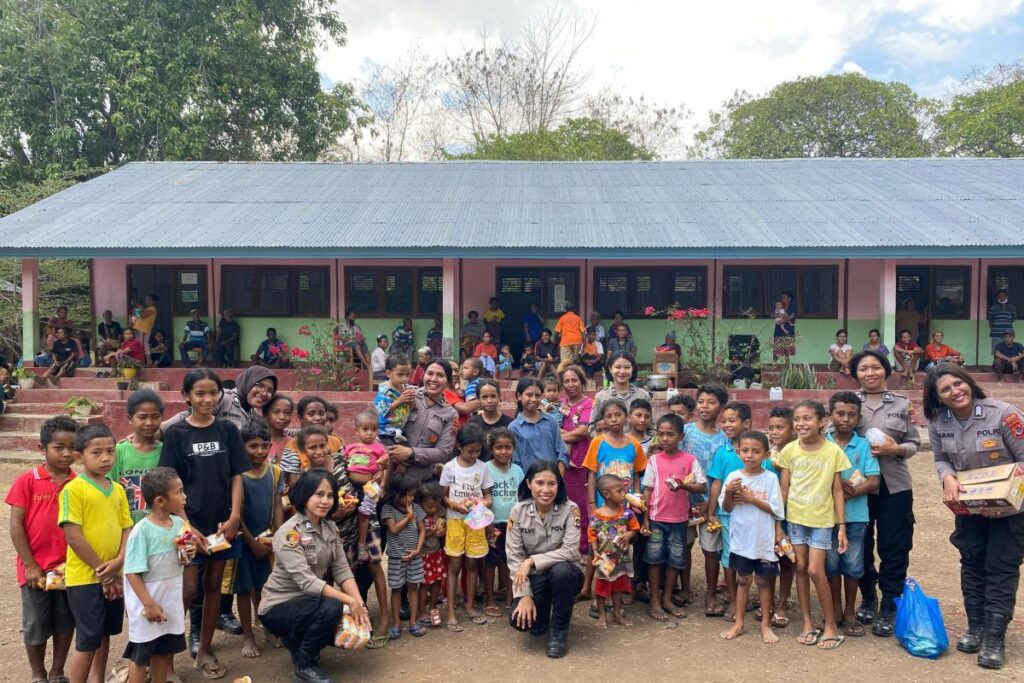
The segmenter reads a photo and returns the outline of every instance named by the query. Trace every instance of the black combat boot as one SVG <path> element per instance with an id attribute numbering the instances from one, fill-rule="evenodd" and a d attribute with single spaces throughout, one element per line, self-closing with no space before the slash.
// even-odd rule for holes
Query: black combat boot
<path id="1" fill-rule="evenodd" d="M 567 630 L 551 629 L 546 653 L 548 658 L 559 658 L 564 657 L 567 653 Z"/>
<path id="2" fill-rule="evenodd" d="M 1006 615 L 987 611 L 985 621 L 980 651 L 978 655 L 978 665 L 985 668 L 997 669 L 1002 668 L 1005 662 L 1005 634 L 1010 618 Z"/>
<path id="3" fill-rule="evenodd" d="M 968 625 L 967 631 L 960 638 L 956 644 L 956 649 L 961 652 L 973 654 L 980 651 L 984 628 L 984 609 L 980 609 L 976 606 L 972 606 L 966 609 L 967 613 Z"/>

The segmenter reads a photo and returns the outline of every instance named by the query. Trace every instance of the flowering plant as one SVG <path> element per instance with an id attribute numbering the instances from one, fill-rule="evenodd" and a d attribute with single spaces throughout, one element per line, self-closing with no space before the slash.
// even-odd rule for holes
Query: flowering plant
<path id="1" fill-rule="evenodd" d="M 299 335 L 309 338 L 309 345 L 305 348 L 299 346 L 285 347 L 284 352 L 290 354 L 292 363 L 296 370 L 298 388 L 305 390 L 336 391 L 347 391 L 356 389 L 358 384 L 358 370 L 347 354 L 339 353 L 335 332 L 341 323 L 337 321 L 329 321 L 321 323 L 301 326 L 298 331 Z"/>
<path id="2" fill-rule="evenodd" d="M 682 320 L 686 319 L 699 320 L 706 320 L 710 315 L 710 310 L 707 308 L 682 307 L 677 304 L 674 304 L 668 308 L 659 310 L 652 306 L 647 306 L 644 311 L 644 315 L 652 318 L 663 317 L 667 320 Z"/>

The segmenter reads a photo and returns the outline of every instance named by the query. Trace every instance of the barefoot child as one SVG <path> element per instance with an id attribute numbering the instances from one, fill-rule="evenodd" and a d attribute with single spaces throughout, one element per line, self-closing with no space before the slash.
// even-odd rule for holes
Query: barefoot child
<path id="1" fill-rule="evenodd" d="M 739 437 L 739 456 L 744 467 L 728 474 L 719 497 L 719 503 L 728 516 L 727 522 L 730 532 L 730 567 L 736 576 L 737 587 L 735 624 L 720 634 L 723 639 L 731 640 L 744 633 L 745 606 L 748 599 L 753 576 L 756 581 L 761 599 L 766 606 L 772 604 L 772 580 L 779 575 L 778 556 L 775 549 L 783 537 L 781 522 L 784 512 L 779 482 L 777 476 L 763 468 L 762 462 L 767 458 L 769 446 L 767 437 L 760 431 L 746 431 Z M 761 626 L 762 641 L 769 644 L 779 642 L 771 626 L 771 609 L 762 609 Z"/>
<path id="2" fill-rule="evenodd" d="M 164 406 L 158 394 L 147 388 L 132 393 L 127 402 L 127 413 L 134 433 L 116 444 L 115 464 L 107 475 L 110 480 L 119 483 L 124 487 L 129 505 L 129 511 L 134 524 L 145 518 L 148 513 L 148 507 L 141 490 L 141 482 L 144 475 L 159 464 L 163 444 L 157 438 L 163 418 Z"/>
<path id="3" fill-rule="evenodd" d="M 605 607 L 607 599 L 611 597 L 613 621 L 627 627 L 633 625 L 622 610 L 622 596 L 632 591 L 633 566 L 631 544 L 640 528 L 634 512 L 625 505 L 626 488 L 621 477 L 611 474 L 602 474 L 597 483 L 604 503 L 595 509 L 591 515 L 588 531 L 589 541 L 592 548 L 592 561 L 597 568 L 593 591 L 596 597 L 598 615 L 596 626 L 600 629 L 607 629 Z"/>
<path id="4" fill-rule="evenodd" d="M 149 514 L 137 523 L 128 538 L 125 556 L 125 607 L 128 619 L 129 641 L 123 656 L 129 660 L 129 683 L 142 683 L 147 680 L 147 669 L 153 683 L 165 683 L 172 668 L 174 654 L 185 651 L 183 591 L 183 561 L 188 562 L 195 556 L 196 548 L 192 541 L 181 546 L 185 553 L 180 554 L 177 540 L 185 528 L 183 518 L 186 498 L 182 482 L 174 470 L 166 467 L 156 467 L 148 471 L 141 479 L 141 491 Z"/>
<path id="5" fill-rule="evenodd" d="M 8 492 L 5 501 L 10 507 L 10 533 L 17 556 L 17 575 L 22 601 L 22 632 L 33 681 L 56 681 L 64 679 L 64 669 L 75 625 L 68 602 L 66 590 L 45 590 L 47 573 L 66 563 L 67 547 L 65 537 L 58 525 L 59 501 L 62 491 L 77 476 L 70 466 L 75 460 L 75 434 L 79 425 L 67 415 L 47 419 L 41 428 L 38 448 L 44 460 L 42 464 L 18 476 Z M 51 638 L 53 642 L 52 664 L 48 673 L 45 664 L 47 642 Z"/>
<path id="6" fill-rule="evenodd" d="M 867 494 L 878 492 L 880 480 L 880 467 L 868 441 L 854 432 L 860 420 L 862 401 L 856 393 L 848 391 L 834 393 L 829 401 L 832 429 L 827 438 L 842 449 L 852 465 L 841 473 L 844 496 L 847 548 L 846 553 L 840 554 L 836 551 L 838 530 L 833 535 L 833 548 L 826 554 L 826 573 L 829 578 L 835 612 L 841 618 L 838 623 L 843 626 L 845 635 L 859 637 L 864 635 L 864 627 L 855 617 L 855 604 L 859 580 L 864 575 L 864 541 L 869 518 Z M 846 600 L 845 611 L 842 604 L 844 591 Z"/>
<path id="7" fill-rule="evenodd" d="M 721 409 L 721 428 L 730 441 L 716 451 L 710 470 L 707 474 L 710 481 L 710 498 L 712 502 L 707 517 L 710 524 L 721 524 L 721 533 L 722 548 L 720 555 L 721 564 L 724 569 L 729 602 L 724 619 L 730 622 L 734 621 L 737 613 L 746 610 L 746 603 L 738 604 L 736 576 L 729 563 L 731 552 L 729 526 L 729 512 L 723 509 L 719 501 L 724 482 L 728 475 L 743 468 L 743 462 L 739 456 L 740 436 L 750 428 L 752 411 L 748 404 L 737 402 L 730 402 Z"/>
<path id="8" fill-rule="evenodd" d="M 770 411 L 767 430 L 770 447 L 770 463 L 765 467 L 779 475 L 775 465 L 782 448 L 796 438 L 793 426 L 793 410 L 786 406 L 775 406 Z M 793 564 L 785 554 L 779 557 L 780 569 L 779 589 L 776 601 L 775 612 L 772 618 L 772 627 L 777 628 L 785 628 L 790 623 L 787 614 L 793 584 L 795 569 Z M 784 519 L 782 523 L 783 531 L 788 537 L 788 525 Z"/>
<path id="9" fill-rule="evenodd" d="M 83 467 L 82 474 L 67 483 L 61 493 L 58 522 L 63 529 L 68 547 L 65 575 L 69 605 L 76 624 L 75 652 L 71 656 L 70 679 L 76 683 L 88 680 L 101 681 L 105 676 L 111 636 L 120 634 L 123 626 L 124 603 L 121 570 L 124 563 L 126 543 L 132 524 L 124 488 L 106 478 L 115 460 L 116 447 L 112 432 L 104 425 L 86 425 L 75 434 L 75 458 Z"/>
<path id="10" fill-rule="evenodd" d="M 518 487 L 524 476 L 522 469 L 511 461 L 515 450 L 515 437 L 507 428 L 499 428 L 490 432 L 488 442 L 492 459 L 486 463 L 493 483 L 492 494 L 494 519 L 493 526 L 493 534 L 482 570 L 486 603 L 484 612 L 490 616 L 502 616 L 502 609 L 495 603 L 494 581 L 495 569 L 497 569 L 500 590 L 504 592 L 504 601 L 507 608 L 511 603 L 512 593 L 505 549 L 505 541 L 508 517 L 512 507 L 518 502 Z"/>
<path id="11" fill-rule="evenodd" d="M 486 624 L 486 617 L 475 609 L 475 597 L 479 563 L 487 555 L 488 547 L 485 529 L 470 529 L 464 520 L 466 514 L 478 501 L 492 507 L 491 493 L 493 485 L 490 472 L 485 464 L 478 460 L 483 447 L 483 434 L 478 428 L 467 425 L 459 430 L 456 436 L 456 458 L 447 462 L 443 468 L 440 480 L 447 512 L 447 529 L 445 551 L 449 559 L 447 583 L 448 617 L 447 628 L 453 632 L 461 632 L 463 628 L 456 615 L 456 596 L 459 583 L 459 576 L 464 564 L 466 571 L 466 612 L 473 623 Z"/>
<path id="12" fill-rule="evenodd" d="M 262 588 L 271 574 L 271 546 L 272 534 L 283 522 L 281 499 L 284 483 L 279 467 L 267 462 L 270 444 L 270 430 L 263 420 L 252 420 L 243 425 L 241 435 L 252 468 L 242 475 L 243 493 L 242 520 L 239 532 L 243 542 L 240 558 L 229 561 L 225 571 L 231 592 L 238 595 L 239 617 L 243 632 L 242 656 L 248 658 L 257 657 L 261 655 L 253 634 L 253 616 L 258 611 Z"/>
<path id="13" fill-rule="evenodd" d="M 840 448 L 822 437 L 821 432 L 826 415 L 825 407 L 815 400 L 803 400 L 794 407 L 794 427 L 798 440 L 783 448 L 777 463 L 791 541 L 797 556 L 796 581 L 803 622 L 798 642 L 828 650 L 838 648 L 846 638 L 838 633 L 830 588 L 825 572 L 825 555 L 833 546 L 833 528 L 838 524 L 837 552 L 846 552 L 845 511 L 841 472 L 850 467 L 850 462 Z M 815 585 L 824 618 L 824 631 L 814 627 L 810 607 L 810 581 Z"/>
<path id="14" fill-rule="evenodd" d="M 389 633 L 391 639 L 396 640 L 401 637 L 401 594 L 403 586 L 408 586 L 409 616 L 409 633 L 417 638 L 427 634 L 424 626 L 418 622 L 418 606 L 419 589 L 424 579 L 424 570 L 422 554 L 426 534 L 424 522 L 425 513 L 414 501 L 419 484 L 415 478 L 404 475 L 397 475 L 389 482 L 380 517 L 387 525 L 388 585 L 391 590 L 391 615 L 393 623 Z"/>
<path id="15" fill-rule="evenodd" d="M 267 462 L 274 465 L 280 465 L 282 455 L 289 438 L 286 432 L 292 420 L 294 405 L 291 398 L 282 394 L 276 394 L 264 407 L 264 415 L 270 431 L 270 447 L 268 454 Z"/>
<path id="16" fill-rule="evenodd" d="M 424 578 L 420 586 L 419 603 L 422 607 L 423 616 L 419 622 L 425 626 L 439 627 L 442 623 L 440 612 L 437 606 L 441 590 L 441 585 L 447 573 L 447 559 L 441 544 L 446 532 L 445 511 L 443 504 L 443 492 L 439 484 L 431 480 L 420 485 L 417 497 L 417 502 L 424 512 L 425 541 L 423 546 Z"/>
<path id="17" fill-rule="evenodd" d="M 650 535 L 646 543 L 645 561 L 648 567 L 648 583 L 650 592 L 649 613 L 654 620 L 663 621 L 670 615 L 676 618 L 685 618 L 687 612 L 673 603 L 672 596 L 679 574 L 686 569 L 689 562 L 687 540 L 690 505 L 690 494 L 704 494 L 707 490 L 707 481 L 698 461 L 693 455 L 679 450 L 679 445 L 685 426 L 681 417 L 671 413 L 659 418 L 657 425 L 658 450 L 648 459 L 643 481 L 644 501 L 648 509 L 644 525 Z M 665 591 L 661 591 L 663 566 Z"/>
<path id="18" fill-rule="evenodd" d="M 681 450 L 694 455 L 705 474 L 709 470 L 716 451 L 729 440 L 718 426 L 719 412 L 728 400 L 728 394 L 722 386 L 712 385 L 701 385 L 697 390 L 695 411 L 696 421 L 686 425 Z M 704 559 L 706 585 L 705 617 L 720 617 L 725 615 L 725 607 L 718 604 L 716 595 L 720 564 L 718 554 L 722 546 L 721 536 L 718 530 L 709 529 L 706 521 L 697 527 L 699 540 Z M 691 504 L 700 506 L 699 516 L 706 520 L 709 506 L 708 496 L 695 494 L 691 498 Z M 693 564 L 689 563 L 683 577 L 684 593 L 690 595 L 690 568 Z M 692 547 L 692 540 L 688 545 L 688 556 Z"/>

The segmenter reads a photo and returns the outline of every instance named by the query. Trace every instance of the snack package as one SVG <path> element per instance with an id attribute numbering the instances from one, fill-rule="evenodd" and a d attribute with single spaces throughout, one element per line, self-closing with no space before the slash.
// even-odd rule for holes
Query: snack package
<path id="1" fill-rule="evenodd" d="M 213 553 L 228 549 L 232 546 L 225 538 L 223 534 L 215 533 L 206 537 L 209 552 Z"/>
<path id="2" fill-rule="evenodd" d="M 627 504 L 634 510 L 641 513 L 647 511 L 647 507 L 644 503 L 642 498 L 632 493 L 626 493 L 625 497 Z"/>
<path id="3" fill-rule="evenodd" d="M 706 527 L 708 532 L 713 533 L 720 531 L 722 527 L 722 525 L 717 519 L 712 521 L 707 522 Z"/>
<path id="4" fill-rule="evenodd" d="M 683 481 L 682 483 L 690 485 L 697 483 L 697 479 L 695 473 L 691 471 Z"/>
<path id="5" fill-rule="evenodd" d="M 285 509 L 292 507 L 290 500 L 287 494 L 282 494 L 281 498 L 282 506 Z"/>
<path id="6" fill-rule="evenodd" d="M 876 447 L 880 446 L 891 440 L 889 436 L 876 427 L 871 427 L 865 431 L 864 436 L 867 439 L 871 446 Z"/>
<path id="7" fill-rule="evenodd" d="M 62 563 L 46 573 L 44 589 L 48 591 L 59 590 L 66 590 L 65 577 L 65 564 Z"/>
<path id="8" fill-rule="evenodd" d="M 360 628 L 351 614 L 348 605 L 344 606 L 342 619 L 336 632 L 334 644 L 338 648 L 353 650 L 362 648 L 366 645 L 370 638 L 370 631 Z"/>
<path id="9" fill-rule="evenodd" d="M 795 550 L 789 538 L 783 538 L 778 545 L 780 550 L 779 555 L 785 555 L 791 562 L 796 563 L 796 557 Z"/>
<path id="10" fill-rule="evenodd" d="M 863 475 L 859 469 L 856 469 L 851 475 L 848 481 L 852 486 L 858 486 L 862 484 L 868 479 Z"/>
<path id="11" fill-rule="evenodd" d="M 352 505 L 356 505 L 360 502 L 358 496 L 351 494 L 345 494 L 341 496 L 339 503 L 344 506 Z"/>
<path id="12" fill-rule="evenodd" d="M 474 505 L 464 517 L 464 521 L 469 528 L 476 530 L 485 528 L 493 522 L 494 518 L 493 512 L 485 505 L 481 502 Z"/>
<path id="13" fill-rule="evenodd" d="M 378 502 L 382 493 L 380 485 L 375 482 L 371 481 L 362 486 L 365 497 L 370 498 L 374 503 Z"/>
<path id="14" fill-rule="evenodd" d="M 272 546 L 273 542 L 273 535 L 269 529 L 268 529 L 256 537 L 257 542 L 267 546 Z"/>
<path id="15" fill-rule="evenodd" d="M 680 489 L 684 481 L 680 480 L 673 474 L 665 479 L 665 483 L 667 488 L 672 491 L 676 491 Z"/>
<path id="16" fill-rule="evenodd" d="M 180 533 L 174 540 L 178 550 L 178 554 L 179 564 L 184 565 L 188 564 L 189 560 L 188 553 L 186 546 L 195 545 L 196 540 L 196 536 L 189 524 L 185 523 Z"/>

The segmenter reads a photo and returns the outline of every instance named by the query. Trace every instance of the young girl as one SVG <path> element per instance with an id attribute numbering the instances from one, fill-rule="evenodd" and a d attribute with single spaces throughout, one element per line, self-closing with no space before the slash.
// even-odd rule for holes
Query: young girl
<path id="1" fill-rule="evenodd" d="M 597 620 L 596 626 L 602 630 L 607 628 L 605 609 L 606 599 L 611 597 L 613 620 L 624 627 L 633 625 L 622 609 L 622 595 L 632 593 L 633 566 L 630 546 L 640 527 L 633 510 L 625 505 L 626 488 L 622 478 L 613 474 L 602 474 L 598 480 L 599 489 L 604 503 L 592 511 L 588 531 L 588 538 L 591 545 L 593 561 L 587 564 L 596 566 L 597 579 L 594 583 L 593 591 L 596 596 Z"/>
<path id="2" fill-rule="evenodd" d="M 520 412 L 508 427 L 516 439 L 516 447 L 513 461 L 525 472 L 536 460 L 546 460 L 557 461 L 562 473 L 568 465 L 568 453 L 564 442 L 561 437 L 560 425 L 553 420 L 545 418 L 540 409 L 542 393 L 542 385 L 537 379 L 528 378 L 519 380 L 516 387 L 516 397 Z"/>
<path id="3" fill-rule="evenodd" d="M 520 362 L 520 377 L 525 377 L 536 376 L 537 364 L 534 346 L 527 344 L 523 350 Z"/>
<path id="4" fill-rule="evenodd" d="M 478 400 L 482 410 L 468 420 L 467 425 L 475 425 L 484 433 L 485 437 L 493 430 L 500 428 L 506 428 L 511 424 L 512 419 L 500 411 L 500 388 L 497 381 L 489 378 L 481 379 L 478 386 Z M 486 445 L 480 459 L 487 463 L 491 458 L 490 447 Z"/>
<path id="5" fill-rule="evenodd" d="M 505 379 L 510 379 L 511 375 L 514 357 L 509 344 L 503 344 L 500 349 L 497 361 L 496 376 Z"/>
<path id="6" fill-rule="evenodd" d="M 482 571 L 486 602 L 485 613 L 491 616 L 501 616 L 502 612 L 495 602 L 494 581 L 495 567 L 498 571 L 500 589 L 505 595 L 504 601 L 507 608 L 512 602 L 512 592 L 505 550 L 505 537 L 508 517 L 512 507 L 518 500 L 518 488 L 525 475 L 519 466 L 512 463 L 512 459 L 515 449 L 515 437 L 507 428 L 497 428 L 491 432 L 487 441 L 492 458 L 487 464 L 493 483 L 492 493 L 494 518 L 493 527 L 493 535 Z"/>
<path id="7" fill-rule="evenodd" d="M 768 422 L 768 436 L 770 447 L 769 455 L 770 461 L 765 467 L 779 476 L 775 465 L 782 449 L 796 438 L 793 427 L 793 410 L 787 406 L 774 406 L 770 412 Z M 787 614 L 794 578 L 794 565 L 785 554 L 779 558 L 780 570 L 779 589 L 775 609 L 771 623 L 774 628 L 784 628 L 790 623 Z M 788 534 L 788 526 L 783 519 L 782 525 L 784 533 Z"/>
<path id="8" fill-rule="evenodd" d="M 329 443 L 329 436 L 325 427 L 318 425 L 310 425 L 300 429 L 294 438 L 293 442 L 299 451 L 285 449 L 280 465 L 282 472 L 286 474 L 287 486 L 291 487 L 302 473 L 310 469 L 326 469 L 330 471 L 333 467 L 335 454 L 331 449 Z M 298 455 L 300 451 L 306 455 L 305 465 L 299 465 Z"/>
<path id="9" fill-rule="evenodd" d="M 263 410 L 270 432 L 270 447 L 267 462 L 273 465 L 280 465 L 282 455 L 289 438 L 286 432 L 291 422 L 294 409 L 294 404 L 291 398 L 282 394 L 275 394 L 271 401 L 264 406 Z"/>
<path id="10" fill-rule="evenodd" d="M 439 484 L 429 481 L 420 485 L 417 497 L 417 502 L 424 512 L 425 539 L 422 551 L 424 568 L 424 578 L 420 586 L 419 603 L 422 607 L 423 616 L 419 622 L 425 626 L 439 627 L 442 623 L 440 612 L 437 606 L 440 595 L 442 582 L 446 577 L 447 561 L 442 544 L 446 530 L 445 510 L 443 504 L 443 492 Z"/>
<path id="11" fill-rule="evenodd" d="M 300 420 L 301 427 L 312 426 L 327 427 L 327 407 L 330 403 L 325 399 L 315 395 L 308 395 L 300 399 L 296 407 Z M 281 462 L 282 471 L 292 474 L 298 474 L 309 469 L 309 461 L 306 453 L 297 444 L 293 437 L 286 445 L 282 453 Z M 337 453 L 342 451 L 343 443 L 340 438 L 328 431 L 328 448 L 330 452 Z M 296 431 L 286 431 L 290 436 L 294 436 Z M 290 464 L 291 469 L 285 466 L 286 457 Z M 297 460 L 297 469 L 293 464 Z M 288 456 L 289 451 L 293 454 Z"/>
<path id="12" fill-rule="evenodd" d="M 198 654 L 193 665 L 207 678 L 223 677 L 225 670 L 212 653 L 212 638 L 221 603 L 220 589 L 226 560 L 239 558 L 242 545 L 235 541 L 241 520 L 242 492 L 242 474 L 252 468 L 238 429 L 232 422 L 214 417 L 214 412 L 223 394 L 223 382 L 211 369 L 200 367 L 189 370 L 183 381 L 182 394 L 191 412 L 183 421 L 172 424 L 165 430 L 160 465 L 174 469 L 182 480 L 186 497 L 186 520 L 196 532 L 200 553 L 184 570 L 184 607 L 188 608 L 196 594 L 200 565 L 204 565 L 203 578 L 204 595 Z M 208 536 L 220 533 L 231 546 L 213 554 L 208 554 Z"/>
<path id="13" fill-rule="evenodd" d="M 543 389 L 541 405 L 541 409 L 545 415 L 555 420 L 557 424 L 561 427 L 564 417 L 562 409 L 562 404 L 560 400 L 561 384 L 559 377 L 552 375 L 547 375 L 541 380 Z"/>
<path id="14" fill-rule="evenodd" d="M 492 336 L 490 332 L 485 331 L 482 336 L 482 340 L 474 349 L 472 355 L 480 360 L 484 366 L 485 370 L 490 373 L 496 372 L 496 364 L 498 357 L 498 352 L 493 342 Z"/>
<path id="15" fill-rule="evenodd" d="M 548 375 L 556 372 L 560 357 L 560 353 L 558 345 L 552 341 L 552 333 L 550 329 L 544 328 L 541 333 L 540 341 L 535 344 L 534 348 L 535 362 L 537 370 L 537 377 L 542 379 Z"/>
<path id="16" fill-rule="evenodd" d="M 718 501 L 726 516 L 730 534 L 730 549 L 729 568 L 735 573 L 737 585 L 736 605 L 742 606 L 747 604 L 753 576 L 757 583 L 760 599 L 767 605 L 772 605 L 772 582 L 779 574 L 778 556 L 775 550 L 784 535 L 781 526 L 784 513 L 780 487 L 777 477 L 762 466 L 768 455 L 768 439 L 762 432 L 749 430 L 740 435 L 738 452 L 744 468 L 730 472 L 726 477 Z M 741 607 L 735 611 L 735 625 L 719 634 L 723 639 L 732 640 L 744 633 L 745 610 Z M 762 642 L 771 644 L 779 641 L 772 629 L 770 611 L 763 611 L 761 617 Z"/>
<path id="17" fill-rule="evenodd" d="M 472 622 L 478 624 L 486 623 L 486 617 L 475 609 L 475 598 L 479 561 L 487 555 L 488 547 L 485 529 L 470 529 L 464 520 L 465 515 L 479 501 L 490 507 L 492 503 L 491 492 L 493 484 L 490 472 L 485 464 L 478 461 L 484 442 L 482 431 L 474 427 L 465 426 L 456 435 L 456 458 L 447 462 L 443 468 L 440 480 L 447 512 L 447 530 L 445 551 L 449 558 L 447 585 L 448 615 L 448 630 L 454 632 L 461 632 L 463 628 L 456 615 L 456 594 L 459 583 L 459 575 L 465 563 L 466 571 L 466 611 Z"/>
<path id="18" fill-rule="evenodd" d="M 425 636 L 426 630 L 418 621 L 418 603 L 419 591 L 424 579 L 424 568 L 422 554 L 426 534 L 424 522 L 425 512 L 413 502 L 419 485 L 416 479 L 403 475 L 397 475 L 389 482 L 380 517 L 387 524 L 388 534 L 387 552 L 388 556 L 388 585 L 391 590 L 391 614 L 394 624 L 389 633 L 391 639 L 398 639 L 401 635 L 401 588 L 408 585 L 410 635 L 417 637 Z"/>
<path id="19" fill-rule="evenodd" d="M 779 456 L 777 466 L 780 470 L 781 486 L 791 541 L 797 555 L 796 582 L 803 623 L 797 642 L 829 650 L 839 647 L 846 638 L 838 633 L 829 583 L 825 571 L 825 555 L 832 547 L 833 528 L 838 523 L 838 553 L 845 552 L 847 544 L 844 514 L 844 495 L 840 473 L 851 465 L 840 447 L 822 437 L 821 432 L 826 415 L 825 407 L 819 402 L 807 399 L 797 403 L 793 411 L 794 428 L 798 440 L 784 447 Z M 824 630 L 815 629 L 811 618 L 809 583 L 813 580 L 824 617 Z"/>

